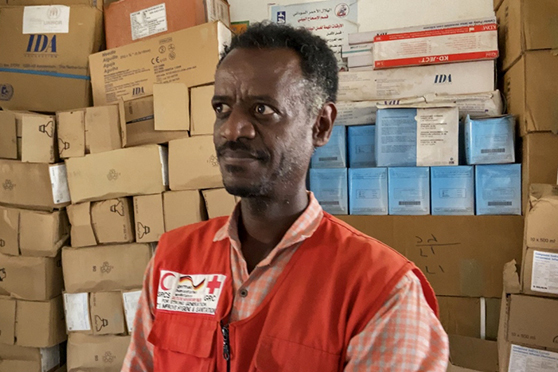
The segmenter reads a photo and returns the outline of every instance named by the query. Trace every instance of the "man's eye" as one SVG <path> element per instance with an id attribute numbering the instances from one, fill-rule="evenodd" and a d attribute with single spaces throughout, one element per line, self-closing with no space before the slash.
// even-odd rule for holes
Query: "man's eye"
<path id="1" fill-rule="evenodd" d="M 229 112 L 230 111 L 230 107 L 228 105 L 219 103 L 221 104 L 216 104 L 214 105 L 214 109 L 217 114 L 224 114 Z"/>
<path id="2" fill-rule="evenodd" d="M 270 115 L 276 112 L 270 107 L 266 105 L 262 104 L 259 104 L 255 106 L 255 112 L 260 115 Z"/>

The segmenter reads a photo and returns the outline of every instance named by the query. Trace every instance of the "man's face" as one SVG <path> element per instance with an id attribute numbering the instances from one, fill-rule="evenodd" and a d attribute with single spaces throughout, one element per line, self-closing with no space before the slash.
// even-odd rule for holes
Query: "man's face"
<path id="1" fill-rule="evenodd" d="M 309 101 L 301 69 L 299 56 L 293 51 L 288 49 L 234 49 L 223 61 L 216 72 L 215 85 L 215 93 L 212 103 L 216 113 L 216 119 L 214 129 L 214 141 L 225 187 L 232 194 L 244 197 L 267 196 L 278 196 L 302 185 L 313 150 L 312 128 L 316 119 L 307 105 Z"/>

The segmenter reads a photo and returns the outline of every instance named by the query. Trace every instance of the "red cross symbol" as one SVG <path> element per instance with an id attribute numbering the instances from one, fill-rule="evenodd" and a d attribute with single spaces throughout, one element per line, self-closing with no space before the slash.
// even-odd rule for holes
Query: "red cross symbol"
<path id="1" fill-rule="evenodd" d="M 222 283 L 222 282 L 218 280 L 218 276 L 214 276 L 212 280 L 209 283 L 208 281 L 207 287 L 209 290 L 209 294 L 213 294 L 215 290 L 215 289 L 219 289 Z"/>

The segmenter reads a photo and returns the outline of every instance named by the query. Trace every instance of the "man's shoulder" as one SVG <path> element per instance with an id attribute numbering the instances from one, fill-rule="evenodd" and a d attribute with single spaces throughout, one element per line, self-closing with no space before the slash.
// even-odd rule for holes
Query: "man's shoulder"
<path id="1" fill-rule="evenodd" d="M 329 225 L 329 229 L 331 236 L 327 239 L 333 239 L 334 242 L 338 243 L 340 249 L 349 254 L 353 253 L 358 255 L 364 252 L 370 252 L 386 254 L 407 259 L 393 248 L 375 238 L 365 234 L 343 221 L 329 214 L 324 213 L 324 222 Z"/>

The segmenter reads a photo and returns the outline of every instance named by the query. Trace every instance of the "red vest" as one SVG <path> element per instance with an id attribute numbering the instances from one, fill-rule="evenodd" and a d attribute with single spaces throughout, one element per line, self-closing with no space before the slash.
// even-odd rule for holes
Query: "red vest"
<path id="1" fill-rule="evenodd" d="M 409 270 L 413 270 L 421 282 L 426 299 L 437 314 L 437 305 L 434 293 L 423 274 L 403 256 L 385 245 L 363 234 L 325 213 L 315 233 L 301 244 L 262 303 L 250 317 L 229 324 L 230 354 L 230 371 L 239 372 L 249 371 L 330 372 L 343 370 L 346 350 L 351 338 L 361 332 L 382 305 L 396 284 Z M 223 356 L 223 339 L 221 324 L 226 324 L 232 306 L 233 294 L 229 239 L 213 242 L 214 235 L 226 222 L 226 218 L 217 218 L 209 221 L 176 229 L 164 235 L 159 244 L 154 263 L 152 289 L 156 300 L 168 302 L 156 310 L 154 324 L 148 339 L 155 347 L 154 356 L 155 372 L 227 371 L 227 364 Z M 185 306 L 193 305 L 178 294 L 177 300 L 169 304 L 167 289 L 173 285 L 173 279 L 184 283 L 186 296 L 203 296 L 196 301 L 204 302 L 212 292 L 220 295 L 214 313 L 208 312 L 206 307 L 199 313 L 184 312 Z M 166 272 L 162 278 L 161 269 L 181 274 L 176 277 Z M 199 275 L 210 274 L 202 283 Z"/>

